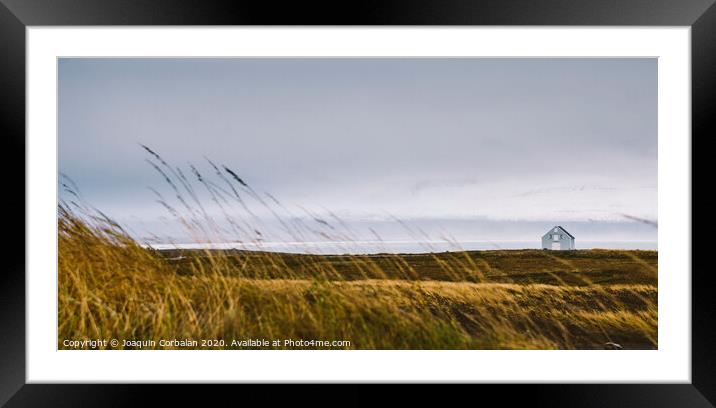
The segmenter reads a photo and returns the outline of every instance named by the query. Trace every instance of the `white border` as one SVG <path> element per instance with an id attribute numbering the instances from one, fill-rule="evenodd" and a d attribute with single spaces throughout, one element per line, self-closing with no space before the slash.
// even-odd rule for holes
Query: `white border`
<path id="1" fill-rule="evenodd" d="M 482 28 L 73 28 L 29 27 L 27 33 L 27 252 L 27 382 L 157 382 L 370 381 L 561 382 L 691 382 L 690 241 L 690 190 L 690 33 L 689 27 L 651 28 Z M 659 351 L 175 351 L 57 351 L 56 322 L 56 141 L 56 60 L 60 56 L 495 56 L 659 57 L 659 171 Z"/>

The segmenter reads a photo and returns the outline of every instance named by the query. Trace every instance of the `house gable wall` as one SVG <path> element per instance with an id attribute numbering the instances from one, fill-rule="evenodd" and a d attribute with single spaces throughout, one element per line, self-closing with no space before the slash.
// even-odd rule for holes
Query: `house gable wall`
<path id="1" fill-rule="evenodd" d="M 542 249 L 552 249 L 552 243 L 559 243 L 560 249 L 561 250 L 575 249 L 575 241 L 563 228 L 559 227 L 554 227 L 542 236 Z M 557 241 L 552 240 L 554 234 L 558 234 L 562 237 Z"/>

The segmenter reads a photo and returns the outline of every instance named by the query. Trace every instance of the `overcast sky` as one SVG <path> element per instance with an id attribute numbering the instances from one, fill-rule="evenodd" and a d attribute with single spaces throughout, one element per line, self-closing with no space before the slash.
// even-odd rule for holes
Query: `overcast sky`
<path id="1" fill-rule="evenodd" d="M 166 213 L 147 186 L 167 190 L 158 174 L 144 161 L 149 157 L 138 144 L 148 145 L 174 165 L 186 166 L 191 161 L 202 171 L 210 170 L 205 157 L 230 167 L 259 192 L 269 191 L 285 204 L 315 210 L 330 209 L 347 221 L 380 220 L 389 214 L 406 219 L 556 222 L 622 222 L 622 214 L 657 219 L 657 59 L 234 59 L 60 59 L 59 64 L 59 167 L 78 184 L 86 200 L 123 222 L 151 222 Z"/>

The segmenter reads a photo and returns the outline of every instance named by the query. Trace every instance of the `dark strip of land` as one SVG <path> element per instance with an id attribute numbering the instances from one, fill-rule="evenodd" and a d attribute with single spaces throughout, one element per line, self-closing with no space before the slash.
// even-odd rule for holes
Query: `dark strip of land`
<path id="1" fill-rule="evenodd" d="M 432 280 L 438 281 L 500 283 L 574 285 L 644 284 L 657 285 L 658 252 L 641 250 L 596 250 L 554 251 L 532 250 L 501 250 L 450 252 L 419 254 L 333 255 L 310 255 L 234 250 L 164 250 L 158 251 L 174 265 L 179 274 L 190 275 L 199 270 L 208 270 L 217 262 L 225 263 L 230 274 L 250 278 L 312 279 L 341 280 L 381 279 Z"/>

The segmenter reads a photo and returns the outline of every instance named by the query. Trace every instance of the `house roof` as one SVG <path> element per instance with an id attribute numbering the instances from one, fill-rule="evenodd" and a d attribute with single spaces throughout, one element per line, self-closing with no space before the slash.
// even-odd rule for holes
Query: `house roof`
<path id="1" fill-rule="evenodd" d="M 566 229 L 561 226 L 559 226 L 559 225 L 555 227 L 559 228 L 570 237 L 573 239 L 575 239 L 575 237 L 569 233 Z"/>

